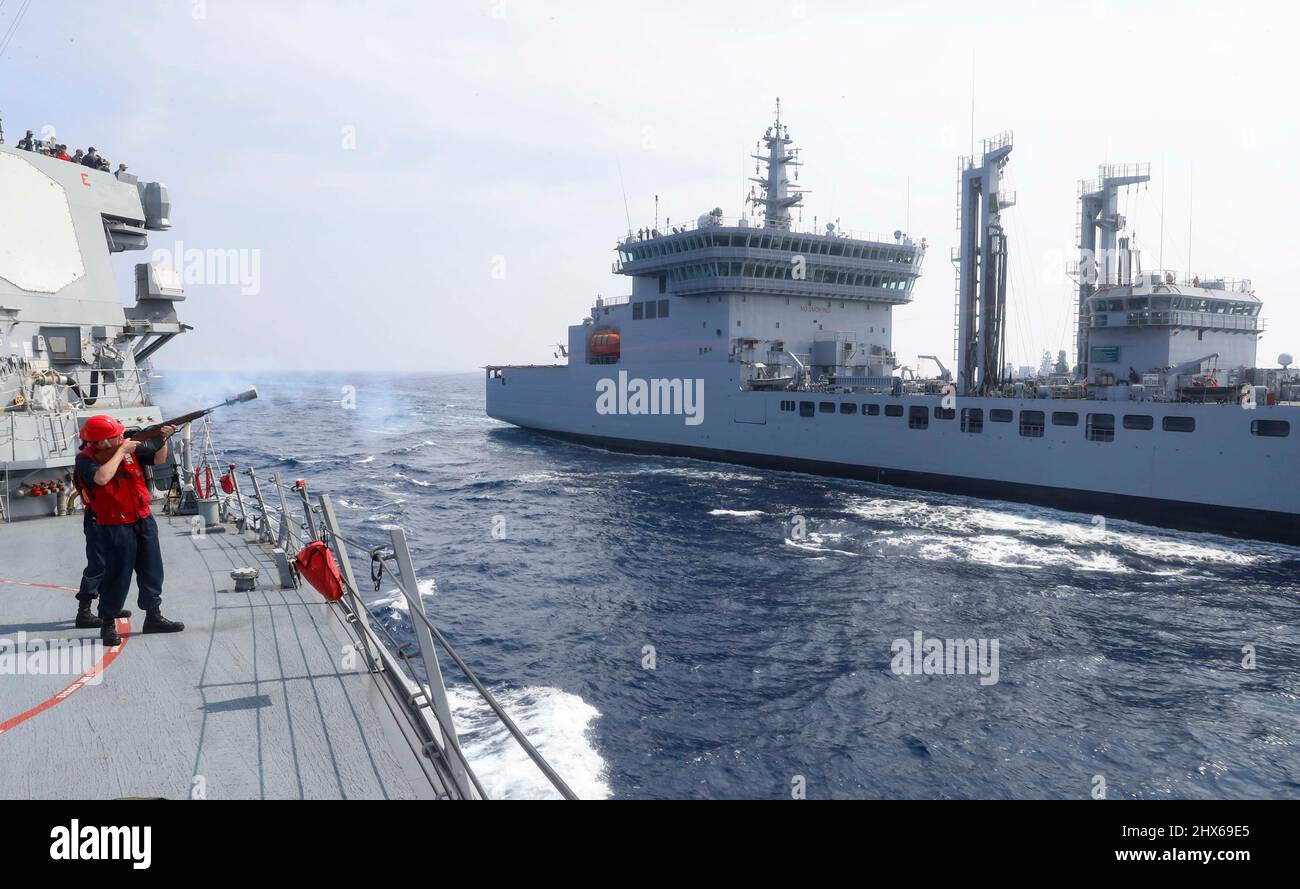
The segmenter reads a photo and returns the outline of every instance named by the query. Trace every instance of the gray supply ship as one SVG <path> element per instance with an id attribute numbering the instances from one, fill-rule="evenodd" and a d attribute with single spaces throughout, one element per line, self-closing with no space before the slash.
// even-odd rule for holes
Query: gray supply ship
<path id="1" fill-rule="evenodd" d="M 0 798 L 483 798 L 483 788 L 461 750 L 438 660 L 449 659 L 562 796 L 570 792 L 425 614 L 405 533 L 398 527 L 379 545 L 361 545 L 345 537 L 328 495 L 310 496 L 305 482 L 218 463 L 210 425 L 193 422 L 174 440 L 168 463 L 150 469 L 165 566 L 167 614 L 186 623 L 184 632 L 161 637 L 137 633 L 141 614 L 118 620 L 121 646 L 102 646 L 97 629 L 75 629 L 73 617 L 86 551 L 81 508 L 71 481 L 81 426 L 93 415 L 106 413 L 128 427 L 148 427 L 166 419 L 150 395 L 147 360 L 188 328 L 176 315 L 185 290 L 175 270 L 135 265 L 135 303 L 123 308 L 111 275 L 114 254 L 145 249 L 149 234 L 171 227 L 167 187 L 0 144 L 0 442 L 0 756 Z M 353 572 L 355 559 L 399 589 L 409 608 L 414 641 L 400 644 L 368 610 Z M 298 577 L 293 556 L 312 541 L 324 541 L 337 559 L 344 595 L 329 602 Z"/>
<path id="2" fill-rule="evenodd" d="M 1097 179 L 1079 184 L 1077 363 L 1056 374 L 1013 380 L 1005 365 L 1008 251 L 1004 217 L 1016 197 L 1001 184 L 1014 144 L 1009 132 L 959 162 L 959 245 L 951 251 L 957 278 L 952 372 L 933 356 L 941 375 L 927 380 L 902 367 L 893 349 L 894 310 L 909 303 L 928 245 L 898 230 L 892 237 L 853 236 L 828 224 L 823 231 L 799 231 L 790 213 L 803 199 L 789 172 L 801 163 L 779 111 L 754 157 L 767 168 L 751 198 L 759 217 L 729 220 L 716 208 L 692 224 L 630 231 L 618 244 L 613 272 L 631 278 L 631 295 L 597 300 L 586 318 L 569 328 L 563 363 L 543 366 L 492 365 L 486 368 L 487 414 L 525 428 L 613 450 L 692 457 L 1056 507 L 1116 518 L 1300 544 L 1300 377 L 1283 354 L 1276 369 L 1257 366 L 1262 304 L 1249 283 L 1143 268 L 1118 207 L 1123 190 L 1150 180 L 1148 165 L 1103 165 Z"/>

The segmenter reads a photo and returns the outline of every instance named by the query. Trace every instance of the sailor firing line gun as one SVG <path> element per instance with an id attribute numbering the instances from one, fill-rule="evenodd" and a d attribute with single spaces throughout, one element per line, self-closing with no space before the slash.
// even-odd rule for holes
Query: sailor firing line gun
<path id="1" fill-rule="evenodd" d="M 133 432 L 108 415 L 91 416 L 82 428 L 83 449 L 76 458 L 74 482 L 86 508 L 87 563 L 78 595 L 77 627 L 98 627 L 105 646 L 121 645 L 116 619 L 131 615 L 123 610 L 133 573 L 137 579 L 139 607 L 145 611 L 143 633 L 166 633 L 183 631 L 185 624 L 165 618 L 161 612 L 163 565 L 156 523 L 150 510 L 151 496 L 141 463 L 157 465 L 167 460 L 169 439 L 177 429 L 222 407 L 256 399 L 256 389 L 251 389 L 210 407 L 169 419 Z M 90 614 L 90 603 L 99 597 L 99 617 Z"/>

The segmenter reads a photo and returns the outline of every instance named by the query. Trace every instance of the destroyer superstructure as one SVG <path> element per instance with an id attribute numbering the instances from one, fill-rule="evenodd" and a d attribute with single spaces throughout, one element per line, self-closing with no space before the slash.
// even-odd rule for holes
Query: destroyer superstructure
<path id="1" fill-rule="evenodd" d="M 899 230 L 891 237 L 852 237 L 830 224 L 823 231 L 799 232 L 789 212 L 801 202 L 785 171 L 798 162 L 781 118 L 764 135 L 759 219 L 726 220 L 720 209 L 701 215 L 695 225 L 633 231 L 618 243 L 614 271 L 633 279 L 630 296 L 597 300 L 588 317 L 570 327 L 564 365 L 487 367 L 488 415 L 525 427 L 614 449 L 696 457 L 1050 505 L 1093 513 L 1300 543 L 1300 437 L 1294 434 L 1296 373 L 1254 366 L 1260 303 L 1247 284 L 1142 269 L 1114 200 L 1119 190 L 1145 180 L 1146 167 L 1103 167 L 1101 178 L 1080 188 L 1079 353 L 1076 367 L 1039 380 L 1011 380 L 1005 372 L 1007 211 L 1016 199 L 1001 183 L 1015 143 L 1009 132 L 986 142 L 960 165 L 960 210 L 953 371 L 938 378 L 922 380 L 902 365 L 891 347 L 895 307 L 908 304 L 927 246 Z"/>

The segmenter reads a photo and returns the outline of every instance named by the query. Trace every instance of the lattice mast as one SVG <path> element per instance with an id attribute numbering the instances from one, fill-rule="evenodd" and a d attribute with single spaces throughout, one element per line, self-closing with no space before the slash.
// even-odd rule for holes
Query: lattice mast
<path id="1" fill-rule="evenodd" d="M 766 227 L 791 229 L 791 208 L 802 205 L 802 195 L 808 192 L 792 184 L 786 173 L 786 168 L 802 166 L 798 156 L 798 150 L 786 150 L 792 142 L 787 127 L 781 123 L 779 97 L 776 101 L 775 123 L 765 132 L 760 144 L 765 144 L 767 153 L 751 155 L 755 160 L 766 166 L 766 176 L 750 178 L 762 188 L 762 195 L 755 194 L 753 187 L 746 202 L 763 206 L 764 223 Z M 756 164 L 756 173 L 761 172 Z"/>

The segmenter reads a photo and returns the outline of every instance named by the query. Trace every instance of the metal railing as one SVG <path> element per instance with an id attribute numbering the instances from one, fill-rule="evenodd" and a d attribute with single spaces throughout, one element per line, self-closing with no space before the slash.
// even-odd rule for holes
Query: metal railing
<path id="1" fill-rule="evenodd" d="M 144 407 L 152 404 L 147 372 L 145 368 L 98 369 L 82 368 L 52 371 L 37 371 L 72 380 L 72 386 L 65 383 L 46 383 L 33 379 L 29 364 L 28 368 L 6 372 L 0 376 L 0 402 L 8 405 L 16 395 L 30 390 L 33 385 L 54 385 L 66 392 L 60 400 L 59 410 L 75 409 L 82 410 Z M 38 412 L 29 399 L 26 413 Z"/>
<path id="2" fill-rule="evenodd" d="M 842 228 L 837 221 L 819 222 L 810 226 L 793 219 L 789 227 L 767 226 L 763 217 L 737 217 L 709 217 L 705 224 L 700 224 L 698 219 L 675 225 L 666 223 L 663 232 L 648 227 L 632 233 L 619 244 L 638 244 L 691 232 L 706 232 L 721 228 L 746 230 L 751 234 L 778 236 L 810 236 L 839 238 L 891 245 L 904 246 L 902 242 L 890 234 Z M 827 224 L 834 226 L 830 230 L 826 229 Z"/>
<path id="3" fill-rule="evenodd" d="M 1195 287 L 1224 292 L 1249 294 L 1254 292 L 1252 280 L 1245 278 L 1239 279 L 1220 276 L 1209 276 L 1189 272 L 1185 274 L 1176 269 L 1159 268 L 1142 271 L 1143 276 L 1156 275 L 1162 283 L 1171 284 L 1182 287 Z"/>
<path id="4" fill-rule="evenodd" d="M 426 613 L 419 592 L 419 582 L 403 528 L 393 527 L 387 544 L 367 546 L 344 536 L 328 494 L 319 494 L 313 506 L 303 479 L 286 485 L 277 472 L 261 478 L 254 467 L 240 470 L 232 463 L 227 466 L 234 485 L 224 504 L 226 517 L 242 531 L 257 534 L 257 542 L 271 546 L 281 573 L 281 585 L 297 585 L 296 572 L 289 567 L 290 554 L 317 540 L 327 543 L 338 562 L 346 593 L 339 603 L 347 612 L 373 673 L 405 664 L 401 671 L 409 712 L 424 719 L 425 754 L 441 764 L 440 775 L 463 798 L 489 798 L 461 748 L 441 672 L 439 649 L 448 656 L 510 735 L 564 799 L 578 799 L 560 775 L 548 763 Z M 371 577 L 377 592 L 385 571 L 406 602 L 424 671 L 423 680 L 414 666 L 412 655 L 365 603 L 352 568 L 350 553 L 365 556 L 371 563 Z M 392 651 L 382 646 L 375 627 L 386 637 Z M 247 477 L 251 490 L 246 492 L 239 482 L 239 476 Z"/>

